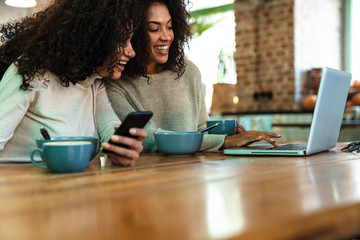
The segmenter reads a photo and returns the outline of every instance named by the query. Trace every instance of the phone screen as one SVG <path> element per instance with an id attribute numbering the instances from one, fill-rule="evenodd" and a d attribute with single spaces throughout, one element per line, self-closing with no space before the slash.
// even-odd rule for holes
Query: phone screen
<path id="1" fill-rule="evenodd" d="M 144 128 L 146 124 L 151 118 L 154 114 L 150 111 L 141 111 L 139 112 L 135 112 L 129 113 L 118 129 L 115 131 L 114 135 L 118 135 L 135 138 L 135 136 L 131 135 L 129 132 L 130 128 Z M 111 141 L 111 139 L 110 138 L 109 143 L 119 146 L 127 148 L 129 147 L 126 145 L 115 143 Z"/>

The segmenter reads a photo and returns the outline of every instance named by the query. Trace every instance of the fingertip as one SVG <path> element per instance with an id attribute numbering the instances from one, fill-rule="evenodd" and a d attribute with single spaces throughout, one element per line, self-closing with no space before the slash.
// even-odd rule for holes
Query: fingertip
<path id="1" fill-rule="evenodd" d="M 114 141 L 119 141 L 121 137 L 118 135 L 114 135 L 116 134 L 112 135 L 111 140 Z"/>
<path id="2" fill-rule="evenodd" d="M 133 135 L 137 133 L 137 130 L 135 128 L 131 128 L 129 131 L 131 135 L 132 134 Z"/>

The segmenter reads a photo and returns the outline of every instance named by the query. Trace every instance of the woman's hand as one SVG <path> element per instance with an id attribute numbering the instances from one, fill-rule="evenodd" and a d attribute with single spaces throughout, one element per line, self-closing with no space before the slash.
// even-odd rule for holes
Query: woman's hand
<path id="1" fill-rule="evenodd" d="M 243 125 L 238 122 L 237 125 L 236 133 L 240 133 L 245 132 L 247 131 Z M 238 120 L 238 118 L 237 117 L 233 117 L 234 120 Z"/>
<path id="2" fill-rule="evenodd" d="M 147 130 L 138 128 L 131 128 L 129 133 L 137 138 L 131 138 L 117 135 L 113 135 L 110 139 L 114 142 L 122 144 L 129 146 L 129 148 L 120 147 L 106 142 L 102 144 L 103 149 L 110 151 L 107 154 L 114 164 L 121 165 L 130 166 L 134 166 L 135 162 L 138 158 L 143 149 L 142 142 L 147 136 L 148 134 Z"/>
<path id="3" fill-rule="evenodd" d="M 272 138 L 279 138 L 282 136 L 279 134 L 262 131 L 257 131 L 249 130 L 251 131 L 247 131 L 239 133 L 229 136 L 226 137 L 224 143 L 221 148 L 223 149 L 226 148 L 231 148 L 244 146 L 249 145 L 255 142 L 263 140 L 267 141 L 274 146 L 279 146 L 278 143 Z"/>

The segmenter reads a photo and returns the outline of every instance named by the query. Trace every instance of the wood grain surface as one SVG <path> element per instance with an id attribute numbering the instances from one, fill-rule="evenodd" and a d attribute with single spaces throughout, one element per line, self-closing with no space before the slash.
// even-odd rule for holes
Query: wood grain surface
<path id="1" fill-rule="evenodd" d="M 45 169 L 41 169 L 30 163 L 22 164 L 4 164 L 0 166 L 0 239 L 181 239 L 345 239 L 360 233 L 360 154 L 340 152 L 340 144 L 336 149 L 306 157 L 245 157 L 227 156 L 220 153 L 199 153 L 193 156 L 166 156 L 156 153 L 142 155 L 134 167 L 113 166 L 110 161 L 105 159 L 96 159 L 91 161 L 85 172 L 72 174 L 54 174 Z"/>

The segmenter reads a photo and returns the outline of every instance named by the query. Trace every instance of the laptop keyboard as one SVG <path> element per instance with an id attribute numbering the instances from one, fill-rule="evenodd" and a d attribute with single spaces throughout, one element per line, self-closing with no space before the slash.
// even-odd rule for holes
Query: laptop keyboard
<path id="1" fill-rule="evenodd" d="M 278 147 L 274 147 L 266 148 L 268 150 L 306 150 L 306 144 L 284 144 L 286 145 L 282 145 Z"/>

